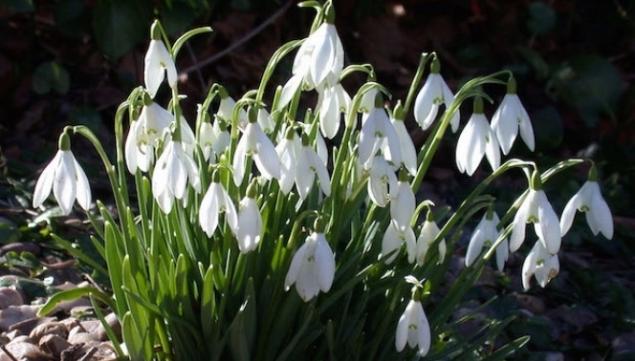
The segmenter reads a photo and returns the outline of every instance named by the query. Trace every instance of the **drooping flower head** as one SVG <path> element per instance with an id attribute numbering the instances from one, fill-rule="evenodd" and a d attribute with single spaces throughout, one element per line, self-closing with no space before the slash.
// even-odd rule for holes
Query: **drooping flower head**
<path id="1" fill-rule="evenodd" d="M 257 184 L 254 180 L 247 189 L 247 194 L 240 202 L 239 206 L 237 223 L 236 236 L 240 252 L 246 253 L 256 249 L 260 241 L 262 230 L 262 218 L 256 201 L 257 191 Z"/>
<path id="2" fill-rule="evenodd" d="M 60 137 L 58 151 L 52 160 L 44 169 L 37 181 L 33 195 L 33 207 L 36 208 L 42 205 L 52 190 L 55 198 L 64 215 L 70 214 L 75 199 L 81 207 L 86 210 L 90 209 L 91 199 L 91 192 L 89 183 L 85 173 L 75 158 L 70 149 L 70 141 L 69 136 L 65 131 Z"/>
<path id="3" fill-rule="evenodd" d="M 422 226 L 417 242 L 417 251 L 416 260 L 418 265 L 423 265 L 428 251 L 440 233 L 440 229 L 434 220 L 431 210 L 428 210 L 427 216 Z M 438 242 L 438 254 L 439 256 L 438 263 L 442 263 L 444 261 L 447 250 L 445 237 Z"/>
<path id="4" fill-rule="evenodd" d="M 415 99 L 414 112 L 415 119 L 421 128 L 425 130 L 429 128 L 433 123 L 437 116 L 440 105 L 444 104 L 447 111 L 454 99 L 454 95 L 440 74 L 440 61 L 435 57 L 432 62 L 430 69 L 430 73 L 422 88 Z M 458 109 L 454 114 L 450 122 L 453 133 L 458 130 L 460 119 L 460 114 Z"/>
<path id="5" fill-rule="evenodd" d="M 491 247 L 498 238 L 501 232 L 496 228 L 500 222 L 498 215 L 490 207 L 472 233 L 466 253 L 465 260 L 465 265 L 468 267 L 474 264 L 484 247 L 487 248 Z M 496 247 L 496 262 L 498 270 L 502 271 L 509 256 L 509 248 L 507 239 L 505 239 Z"/>
<path id="6" fill-rule="evenodd" d="M 522 283 L 525 290 L 526 291 L 530 289 L 530 285 L 531 277 L 534 275 L 539 285 L 544 288 L 549 283 L 551 279 L 555 278 L 559 272 L 559 262 L 557 254 L 552 254 L 542 245 L 545 242 L 537 241 L 527 256 L 523 264 L 522 271 Z"/>
<path id="7" fill-rule="evenodd" d="M 405 243 L 406 249 L 409 264 L 415 262 L 416 252 L 416 237 L 412 228 L 408 226 L 407 228 L 403 229 L 398 228 L 392 221 L 388 226 L 382 238 L 382 244 L 381 257 L 387 257 L 384 262 L 388 264 L 392 263 L 396 258 L 399 252 L 397 252 Z"/>
<path id="8" fill-rule="evenodd" d="M 360 163 L 368 170 L 372 165 L 372 161 L 378 151 L 382 152 L 384 159 L 391 162 L 397 169 L 401 163 L 401 155 L 399 138 L 383 106 L 382 96 L 378 93 L 375 106 L 368 115 L 365 120 L 360 131 L 358 152 Z"/>
<path id="9" fill-rule="evenodd" d="M 570 228 L 573 222 L 577 210 L 585 214 L 588 225 L 594 235 L 601 233 L 608 239 L 612 239 L 614 231 L 613 219 L 610 209 L 603 197 L 597 179 L 597 171 L 594 164 L 589 174 L 589 178 L 576 194 L 569 200 L 564 209 L 560 222 L 561 235 L 564 236 Z"/>
<path id="10" fill-rule="evenodd" d="M 533 223 L 535 232 L 543 246 L 549 253 L 553 254 L 557 253 L 560 248 L 561 240 L 560 224 L 558 218 L 545 193 L 540 182 L 540 177 L 537 172 L 533 173 L 529 192 L 516 213 L 513 222 L 513 227 L 509 245 L 511 253 L 517 251 L 525 240 L 525 228 L 527 223 Z"/>
<path id="11" fill-rule="evenodd" d="M 515 79 L 512 75 L 508 81 L 507 88 L 507 92 L 498 108 L 492 118 L 492 128 L 496 135 L 503 154 L 507 155 L 512 147 L 519 132 L 522 140 L 532 152 L 535 147 L 534 133 L 530 119 L 516 92 L 517 87 Z"/>
<path id="12" fill-rule="evenodd" d="M 174 61 L 170 53 L 161 39 L 160 29 L 156 20 L 151 27 L 151 40 L 145 56 L 144 65 L 144 77 L 145 87 L 151 98 L 154 98 L 159 88 L 165 77 L 165 73 L 167 72 L 168 83 L 171 88 L 175 88 L 178 80 L 177 73 Z"/>
<path id="13" fill-rule="evenodd" d="M 224 212 L 226 221 L 232 231 L 236 233 L 238 226 L 238 214 L 231 198 L 219 181 L 217 172 L 213 175 L 213 180 L 204 196 L 199 209 L 199 224 L 208 237 L 212 236 L 218 225 L 219 221 L 219 214 Z"/>
<path id="14" fill-rule="evenodd" d="M 333 283 L 335 272 L 335 256 L 328 243 L 321 227 L 316 227 L 316 229 L 310 236 L 306 238 L 305 243 L 297 250 L 292 259 L 285 281 L 285 289 L 288 291 L 292 285 L 294 285 L 300 297 L 306 302 L 317 296 L 320 291 L 325 292 L 329 291 Z"/>
<path id="15" fill-rule="evenodd" d="M 462 132 L 458 140 L 456 150 L 456 161 L 459 171 L 466 173 L 471 176 L 475 171 L 485 155 L 493 171 L 500 167 L 500 155 L 499 146 L 496 137 L 489 124 L 483 112 L 483 102 L 481 98 L 477 97 L 474 102 L 474 112 Z"/>
<path id="16" fill-rule="evenodd" d="M 395 346 L 397 351 L 401 352 L 405 347 L 407 343 L 410 348 L 418 348 L 418 353 L 421 357 L 427 354 L 431 345 L 431 332 L 429 324 L 421 302 L 415 299 L 411 299 L 405 309 L 398 322 L 395 339 Z"/>

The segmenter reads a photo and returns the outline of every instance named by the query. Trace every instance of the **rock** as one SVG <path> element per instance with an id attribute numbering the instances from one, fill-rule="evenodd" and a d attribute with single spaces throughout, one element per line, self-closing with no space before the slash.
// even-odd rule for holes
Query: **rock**
<path id="1" fill-rule="evenodd" d="M 79 320 L 76 319 L 72 317 L 68 317 L 70 318 L 66 318 L 58 322 L 61 324 L 66 328 L 67 332 L 69 332 L 75 327 L 79 325 Z"/>
<path id="2" fill-rule="evenodd" d="M 11 342 L 5 346 L 6 351 L 11 355 L 6 354 L 4 350 L 0 350 L 0 361 L 47 361 L 52 360 L 49 356 L 42 352 L 40 350 L 38 347 L 32 344 L 24 342 Z"/>
<path id="3" fill-rule="evenodd" d="M 16 306 L 23 305 L 24 301 L 21 294 L 13 287 L 0 287 L 0 310 L 4 309 L 10 306 Z"/>
<path id="4" fill-rule="evenodd" d="M 79 325 L 71 330 L 68 335 L 67 341 L 72 344 L 82 344 L 89 343 L 95 341 L 99 341 L 95 337 L 85 330 L 83 326 Z"/>
<path id="5" fill-rule="evenodd" d="M 41 350 L 50 354 L 58 358 L 59 358 L 63 351 L 69 348 L 72 345 L 63 338 L 58 335 L 54 334 L 47 334 L 42 337 L 39 341 L 39 346 Z"/>
<path id="6" fill-rule="evenodd" d="M 558 352 L 549 352 L 545 354 L 545 356 L 544 360 L 547 361 L 564 361 L 564 356 L 562 353 Z"/>
<path id="7" fill-rule="evenodd" d="M 59 323 L 60 322 L 52 321 L 51 322 L 41 323 L 37 326 L 31 331 L 30 336 L 34 343 L 39 342 L 40 338 L 46 335 L 55 335 L 59 336 L 64 339 L 66 339 L 68 335 L 68 331 L 64 325 Z"/>
<path id="8" fill-rule="evenodd" d="M 623 334 L 615 338 L 612 342 L 613 354 L 616 359 L 625 360 L 629 359 L 629 357 L 635 357 L 635 332 L 630 332 L 632 333 Z"/>
<path id="9" fill-rule="evenodd" d="M 101 342 L 97 347 L 97 352 L 93 355 L 93 359 L 106 361 L 107 360 L 115 360 L 117 359 L 117 355 L 111 342 Z"/>
<path id="10" fill-rule="evenodd" d="M 8 330 L 17 330 L 23 335 L 27 335 L 31 333 L 33 329 L 37 327 L 39 324 L 44 323 L 51 322 L 55 319 L 51 318 L 40 318 L 34 317 L 17 323 L 10 326 Z"/>
<path id="11" fill-rule="evenodd" d="M 35 317 L 38 309 L 36 306 L 24 305 L 18 306 L 10 306 L 0 311 L 0 331 L 7 331 L 9 328 L 11 326 L 22 321 Z"/>
<path id="12" fill-rule="evenodd" d="M 108 324 L 118 338 L 120 338 L 121 334 L 121 326 L 117 317 L 115 313 L 111 313 L 107 315 L 106 314 L 105 319 L 106 323 Z M 108 338 L 105 328 L 100 322 L 98 327 L 96 331 L 96 335 L 99 340 L 106 341 Z"/>

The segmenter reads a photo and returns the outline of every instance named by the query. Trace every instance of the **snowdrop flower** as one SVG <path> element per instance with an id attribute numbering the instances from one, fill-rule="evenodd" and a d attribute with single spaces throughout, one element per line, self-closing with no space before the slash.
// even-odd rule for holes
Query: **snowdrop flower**
<path id="1" fill-rule="evenodd" d="M 440 230 L 437 225 L 432 219 L 431 212 L 428 212 L 428 216 L 423 225 L 419 236 L 417 240 L 417 251 L 416 260 L 418 265 L 423 265 L 427 253 L 430 247 L 439 234 Z M 447 248 L 445 239 L 441 239 L 438 245 L 439 259 L 438 263 L 442 263 L 445 258 Z"/>
<path id="2" fill-rule="evenodd" d="M 346 113 L 350 106 L 351 101 L 350 97 L 340 83 L 337 83 L 332 86 L 328 84 L 319 88 L 319 97 L 317 107 L 319 114 L 319 122 L 321 133 L 326 137 L 330 139 L 335 137 L 339 129 L 341 121 L 341 114 Z"/>
<path id="3" fill-rule="evenodd" d="M 247 196 L 240 201 L 238 215 L 238 220 L 236 232 L 236 236 L 240 252 L 245 253 L 249 252 L 255 249 L 260 241 L 260 237 L 262 229 L 262 220 L 260 212 L 256 202 L 257 190 L 257 183 L 251 183 L 247 191 Z"/>
<path id="4" fill-rule="evenodd" d="M 432 61 L 430 73 L 422 88 L 415 99 L 414 112 L 415 119 L 422 129 L 426 130 L 431 126 L 438 113 L 438 109 L 441 104 L 445 105 L 447 111 L 454 99 L 454 95 L 440 74 L 440 64 L 437 58 Z M 458 108 L 451 120 L 451 127 L 453 132 L 457 131 L 459 126 L 460 116 Z"/>
<path id="5" fill-rule="evenodd" d="M 91 192 L 89 183 L 85 173 L 75 158 L 70 149 L 70 142 L 68 134 L 63 133 L 60 138 L 58 151 L 50 163 L 45 167 L 36 184 L 33 196 L 33 207 L 36 208 L 42 205 L 52 190 L 55 198 L 64 215 L 70 214 L 75 199 L 81 207 L 86 210 L 90 209 L 91 199 Z"/>
<path id="6" fill-rule="evenodd" d="M 334 12 L 332 6 L 328 10 L 326 16 L 326 21 L 315 31 L 306 38 L 299 49 L 294 60 L 292 71 L 292 76 L 283 87 L 278 105 L 278 110 L 287 105 L 302 85 L 304 83 L 306 89 L 312 89 L 320 86 L 329 76 L 338 78 L 343 68 L 344 53 L 342 44 L 335 27 L 333 23 L 334 19 Z"/>
<path id="7" fill-rule="evenodd" d="M 315 151 L 310 145 L 307 136 L 302 136 L 302 144 L 298 151 L 296 162 L 296 172 L 295 179 L 296 187 L 300 196 L 301 200 L 304 200 L 310 191 L 317 175 L 320 185 L 320 187 L 325 196 L 329 196 L 331 191 L 330 178 L 326 167 Z"/>
<path id="8" fill-rule="evenodd" d="M 213 125 L 208 122 L 202 122 L 200 129 L 200 133 L 198 143 L 202 151 L 205 160 L 213 159 L 223 153 L 230 145 L 230 135 L 226 128 L 219 125 L 222 121 L 217 118 Z"/>
<path id="9" fill-rule="evenodd" d="M 335 271 L 335 257 L 324 235 L 321 231 L 316 230 L 310 236 L 306 238 L 305 243 L 296 251 L 291 262 L 285 281 L 285 288 L 287 292 L 294 283 L 300 297 L 306 302 L 318 295 L 320 291 L 325 292 L 329 291 L 333 282 Z"/>
<path id="10" fill-rule="evenodd" d="M 233 119 L 232 118 L 234 108 L 236 104 L 235 100 L 230 96 L 228 94 L 224 88 L 219 87 L 219 94 L 221 98 L 218 111 L 216 116 L 219 117 L 228 124 L 232 124 Z M 241 129 L 245 127 L 248 122 L 248 117 L 247 113 L 244 109 L 240 109 L 238 117 L 238 124 Z"/>
<path id="11" fill-rule="evenodd" d="M 154 142 L 151 141 L 144 131 L 142 120 L 136 120 L 131 123 L 125 143 L 125 157 L 127 168 L 131 174 L 135 174 L 137 169 L 139 169 L 144 172 L 148 171 L 154 158 Z"/>
<path id="12" fill-rule="evenodd" d="M 399 138 L 393 125 L 390 121 L 386 112 L 381 106 L 381 95 L 378 95 L 375 107 L 371 111 L 362 127 L 360 132 L 358 152 L 359 156 L 359 160 L 366 169 L 370 167 L 372 161 L 378 150 L 382 150 L 385 159 L 397 166 L 401 163 L 401 156 Z"/>
<path id="13" fill-rule="evenodd" d="M 204 196 L 199 209 L 199 224 L 208 237 L 212 236 L 218 225 L 218 218 L 220 213 L 225 213 L 225 219 L 231 230 L 236 233 L 239 228 L 239 220 L 235 206 L 228 193 L 219 182 L 216 173 L 213 180 Z M 245 227 L 243 230 L 247 236 L 248 231 L 253 231 L 251 224 L 243 223 Z M 245 218 L 250 213 L 243 212 Z M 250 243 L 258 242 L 252 239 Z M 241 246 L 239 237 L 239 247 Z"/>
<path id="14" fill-rule="evenodd" d="M 544 249 L 543 242 L 537 241 L 527 256 L 523 264 L 522 271 L 522 283 L 525 290 L 526 291 L 530 289 L 530 281 L 532 276 L 534 276 L 543 289 L 559 272 L 559 262 L 557 254 L 550 254 L 547 249 Z"/>
<path id="15" fill-rule="evenodd" d="M 274 146 L 271 141 L 264 133 L 254 116 L 244 129 L 243 135 L 238 144 L 235 152 L 232 165 L 233 173 L 233 178 L 236 185 L 241 185 L 245 172 L 245 163 L 247 156 L 252 156 L 258 169 L 264 178 L 268 180 L 273 178 L 280 179 L 280 163 Z"/>
<path id="16" fill-rule="evenodd" d="M 561 235 L 564 236 L 570 229 L 574 219 L 576 211 L 585 212 L 587 223 L 593 234 L 596 235 L 601 232 L 607 239 L 612 239 L 614 231 L 613 221 L 611 212 L 601 193 L 598 182 L 590 177 L 576 194 L 569 200 L 564 209 L 560 222 Z"/>
<path id="17" fill-rule="evenodd" d="M 156 103 L 150 101 L 148 104 L 144 105 L 140 114 L 139 118 L 144 134 L 150 142 L 156 142 L 162 135 L 165 131 L 169 129 L 174 117 L 171 113 Z"/>
<path id="18" fill-rule="evenodd" d="M 371 112 L 375 107 L 377 95 L 381 94 L 377 88 L 370 88 L 362 97 L 358 108 L 358 112 L 367 114 Z"/>
<path id="19" fill-rule="evenodd" d="M 196 192 L 200 192 L 200 179 L 197 166 L 191 155 L 184 150 L 184 145 L 180 140 L 174 139 L 169 139 L 154 169 L 152 177 L 152 192 L 162 211 L 166 214 L 170 213 L 175 198 L 180 200 L 184 197 L 188 182 L 194 188 Z"/>
<path id="20" fill-rule="evenodd" d="M 410 348 L 418 347 L 419 356 L 425 356 L 429 351 L 431 343 L 431 330 L 426 315 L 420 302 L 411 299 L 398 322 L 395 339 L 396 350 L 400 352 L 405 348 L 406 342 Z"/>
<path id="21" fill-rule="evenodd" d="M 507 155 L 512 147 L 520 129 L 520 136 L 530 150 L 533 151 L 535 147 L 534 135 L 532 125 L 528 114 L 516 93 L 516 82 L 513 76 L 509 80 L 507 86 L 507 92 L 498 108 L 492 118 L 492 128 L 496 135 L 503 154 Z"/>
<path id="22" fill-rule="evenodd" d="M 393 118 L 391 121 L 397 135 L 399 142 L 401 159 L 405 168 L 412 176 L 416 175 L 417 167 L 417 153 L 415 147 L 408 131 L 405 126 L 404 121 L 400 119 Z"/>
<path id="23" fill-rule="evenodd" d="M 456 161 L 458 169 L 463 173 L 466 173 L 471 176 L 475 171 L 485 154 L 493 170 L 496 170 L 500 165 L 500 157 L 499 146 L 496 137 L 483 113 L 483 105 L 481 97 L 476 97 L 474 103 L 474 112 L 462 132 L 458 140 L 456 150 Z"/>
<path id="24" fill-rule="evenodd" d="M 261 109 L 258 109 L 257 117 L 257 121 L 265 133 L 270 133 L 274 131 L 275 125 L 271 116 L 267 110 L 263 108 L 259 108 Z"/>
<path id="25" fill-rule="evenodd" d="M 516 214 L 513 221 L 513 227 L 510 239 L 510 251 L 514 252 L 520 248 L 525 238 L 525 228 L 527 223 L 533 223 L 536 234 L 545 249 L 546 249 L 552 254 L 557 253 L 560 248 L 561 240 L 561 235 L 558 217 L 550 204 L 544 191 L 540 189 L 540 185 L 531 187 L 527 196 L 523 201 Z M 540 177 L 535 174 L 531 178 L 535 180 Z"/>
<path id="26" fill-rule="evenodd" d="M 368 184 L 367 187 L 369 196 L 372 202 L 381 207 L 385 207 L 391 199 L 390 194 L 396 191 L 398 183 L 393 169 L 383 157 L 378 155 L 373 158 L 372 166 L 370 167 Z"/>
<path id="27" fill-rule="evenodd" d="M 415 196 L 405 174 L 402 172 L 400 175 L 400 179 L 397 184 L 395 192 L 391 194 L 390 211 L 392 221 L 398 229 L 403 230 L 410 227 L 410 222 L 415 210 L 416 204 Z"/>
<path id="28" fill-rule="evenodd" d="M 145 86 L 151 98 L 154 98 L 159 88 L 165 77 L 166 71 L 168 83 L 171 88 L 175 88 L 178 80 L 176 68 L 172 57 L 162 40 L 160 40 L 160 34 L 155 22 L 152 27 L 152 38 L 145 56 L 144 63 L 144 78 Z"/>
<path id="29" fill-rule="evenodd" d="M 474 263 L 484 247 L 490 248 L 498 238 L 500 234 L 496 226 L 501 222 L 498 216 L 495 212 L 488 210 L 475 229 L 470 239 L 465 258 L 465 264 L 467 268 Z M 502 271 L 509 256 L 509 248 L 507 239 L 505 239 L 496 247 L 496 262 L 498 270 Z"/>
<path id="30" fill-rule="evenodd" d="M 398 252 L 394 252 L 399 250 L 405 242 L 408 258 L 408 262 L 412 264 L 415 260 L 416 252 L 416 237 L 411 227 L 408 227 L 404 229 L 400 229 L 392 222 L 391 222 L 385 232 L 382 239 L 382 246 L 381 257 L 385 257 L 387 255 L 391 255 L 384 260 L 386 264 L 392 263 L 396 259 Z"/>
<path id="31" fill-rule="evenodd" d="M 300 155 L 302 145 L 295 132 L 291 127 L 286 132 L 285 137 L 280 141 L 276 147 L 276 152 L 280 161 L 280 172 L 279 185 L 281 190 L 284 194 L 288 194 L 291 190 L 295 182 L 298 168 L 298 159 Z"/>

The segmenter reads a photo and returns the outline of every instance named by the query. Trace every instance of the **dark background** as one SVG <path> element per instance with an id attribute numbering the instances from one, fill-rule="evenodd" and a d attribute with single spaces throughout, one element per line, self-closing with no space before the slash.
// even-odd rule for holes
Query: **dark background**
<path id="1" fill-rule="evenodd" d="M 518 292 L 521 256 L 512 256 L 508 279 L 497 278 L 475 290 L 471 297 L 477 299 L 493 293 L 501 295 L 501 314 L 523 310 L 508 332 L 534 336 L 528 348 L 536 359 L 565 356 L 573 360 L 628 359 L 635 343 L 634 258 L 635 221 L 633 209 L 635 120 L 635 2 L 626 0 L 588 1 L 558 0 L 549 1 L 435 0 L 408 1 L 351 0 L 335 2 L 337 27 L 345 49 L 348 63 L 372 63 L 382 84 L 386 85 L 397 99 L 404 98 L 422 51 L 438 51 L 444 76 L 454 90 L 470 78 L 504 69 L 513 70 L 519 83 L 519 94 L 531 116 L 537 140 L 536 153 L 530 154 L 518 140 L 511 156 L 532 157 L 545 168 L 566 157 L 582 156 L 594 159 L 600 167 L 603 191 L 615 215 L 616 235 L 612 241 L 592 236 L 580 216 L 575 231 L 566 237 L 561 256 L 561 275 L 545 290 L 534 289 L 525 295 Z M 213 81 L 225 85 L 236 99 L 247 90 L 256 88 L 269 56 L 284 42 L 306 36 L 314 11 L 295 7 L 295 1 L 111 0 L 4 0 L 0 2 L 0 129 L 3 219 L 20 225 L 30 214 L 23 211 L 38 170 L 53 155 L 60 130 L 69 123 L 88 125 L 108 144 L 112 142 L 112 117 L 117 106 L 143 78 L 143 62 L 152 18 L 159 17 L 173 38 L 193 26 L 211 25 L 215 33 L 195 37 L 180 54 L 176 65 L 181 73 L 180 91 L 190 97 L 184 103 L 188 117 Z M 457 173 L 454 163 L 454 136 L 444 143 L 424 189 L 432 195 L 455 205 L 469 188 L 461 186 L 473 181 Z M 558 213 L 584 180 L 586 167 L 557 178 L 547 191 Z M 87 145 L 79 141 L 72 146 L 81 163 L 95 165 L 87 169 L 96 193 L 106 195 L 107 185 Z M 526 186 L 521 176 L 498 183 L 502 201 L 512 200 L 512 192 Z M 273 82 L 284 83 L 290 74 L 290 57 L 275 74 Z M 343 84 L 352 92 L 364 79 L 354 76 Z M 421 145 L 426 134 L 412 127 L 412 135 Z M 504 89 L 486 88 L 494 99 L 500 100 Z M 464 106 L 463 125 L 470 110 Z M 487 105 L 490 116 L 497 105 Z M 487 173 L 476 173 L 476 181 Z M 480 170 L 489 171 L 483 162 Z"/>

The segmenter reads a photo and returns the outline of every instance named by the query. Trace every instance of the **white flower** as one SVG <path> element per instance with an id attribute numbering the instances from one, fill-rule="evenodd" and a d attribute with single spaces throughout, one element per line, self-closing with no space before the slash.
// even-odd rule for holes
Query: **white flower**
<path id="1" fill-rule="evenodd" d="M 282 90 L 278 105 L 279 110 L 288 104 L 304 82 L 306 89 L 312 89 L 318 87 L 325 81 L 327 77 L 338 78 L 343 68 L 344 53 L 342 45 L 334 25 L 327 22 L 325 22 L 314 32 L 307 37 L 300 47 L 295 57 L 292 72 L 293 76 L 287 81 Z"/>
<path id="2" fill-rule="evenodd" d="M 479 112 L 472 115 L 462 132 L 458 140 L 456 150 L 456 161 L 458 169 L 462 172 L 471 176 L 479 165 L 484 155 L 486 155 L 492 169 L 495 170 L 500 166 L 500 155 L 498 143 L 496 137 L 489 124 L 484 114 Z"/>
<path id="3" fill-rule="evenodd" d="M 298 151 L 298 155 L 296 161 L 296 172 L 295 181 L 297 189 L 301 199 L 304 200 L 312 188 L 316 175 L 319 181 L 321 189 L 325 196 L 329 196 L 331 191 L 330 178 L 326 167 L 315 151 L 307 144 L 302 144 Z M 305 143 L 305 139 L 303 139 L 303 143 Z"/>
<path id="4" fill-rule="evenodd" d="M 390 256 L 384 260 L 386 264 L 392 263 L 396 258 L 398 254 L 397 249 L 398 251 L 405 242 L 408 258 L 408 262 L 412 264 L 415 260 L 416 252 L 416 237 L 411 227 L 401 230 L 396 227 L 394 223 L 391 222 L 388 226 L 382 238 L 382 246 L 381 257 Z"/>
<path id="5" fill-rule="evenodd" d="M 301 152 L 301 143 L 294 131 L 290 129 L 287 131 L 287 135 L 280 141 L 276 147 L 276 152 L 280 161 L 280 172 L 279 185 L 281 190 L 284 194 L 288 194 L 291 190 L 295 182 L 298 168 L 298 159 Z"/>
<path id="6" fill-rule="evenodd" d="M 306 302 L 318 295 L 320 291 L 327 292 L 330 290 L 335 274 L 335 257 L 323 233 L 314 232 L 308 237 L 303 245 L 298 249 L 294 255 L 285 280 L 285 288 L 287 292 L 294 283 L 300 297 Z"/>
<path id="7" fill-rule="evenodd" d="M 275 125 L 271 116 L 267 110 L 263 108 L 259 108 L 257 114 L 257 121 L 265 133 L 270 133 L 274 131 Z"/>
<path id="8" fill-rule="evenodd" d="M 231 125 L 233 120 L 232 118 L 233 112 L 236 102 L 232 97 L 227 95 L 227 96 L 221 98 L 218 111 L 216 116 L 219 117 L 227 123 Z M 247 113 L 244 109 L 240 109 L 238 117 L 238 124 L 241 129 L 245 127 L 248 122 L 248 117 Z"/>
<path id="9" fill-rule="evenodd" d="M 366 169 L 370 168 L 370 163 L 375 156 L 377 151 L 381 149 L 385 159 L 397 166 L 401 163 L 401 156 L 399 138 L 393 125 L 390 121 L 384 108 L 375 107 L 368 116 L 361 129 L 358 148 L 359 160 Z"/>
<path id="10" fill-rule="evenodd" d="M 530 150 L 533 151 L 535 147 L 535 143 L 533 130 L 528 113 L 523 106 L 517 94 L 513 93 L 507 93 L 504 97 L 501 103 L 492 118 L 492 128 L 496 135 L 503 154 L 507 155 L 511 149 L 519 131 L 522 139 Z"/>
<path id="11" fill-rule="evenodd" d="M 258 169 L 264 178 L 269 180 L 273 178 L 280 179 L 280 162 L 276 153 L 275 148 L 271 141 L 262 130 L 257 122 L 249 122 L 243 131 L 243 135 L 238 144 L 235 152 L 232 165 L 233 173 L 233 178 L 236 185 L 241 185 L 245 171 L 245 162 L 247 156 L 252 156 Z"/>
<path id="12" fill-rule="evenodd" d="M 398 137 L 400 146 L 400 153 L 403 164 L 406 169 L 410 174 L 414 176 L 417 170 L 417 153 L 415 147 L 408 131 L 405 126 L 404 121 L 393 118 L 391 121 Z"/>
<path id="13" fill-rule="evenodd" d="M 425 258 L 429 248 L 440 233 L 440 230 L 435 222 L 430 220 L 426 220 L 423 225 L 419 236 L 417 240 L 417 251 L 416 260 L 418 265 L 423 265 Z M 442 263 L 445 258 L 446 252 L 447 251 L 445 238 L 439 241 L 438 247 L 439 259 L 438 263 Z"/>
<path id="14" fill-rule="evenodd" d="M 410 348 L 418 347 L 419 356 L 425 356 L 429 351 L 431 343 L 431 332 L 429 324 L 421 303 L 411 299 L 398 322 L 395 339 L 395 345 L 398 352 L 402 351 L 407 343 Z"/>
<path id="15" fill-rule="evenodd" d="M 200 133 L 198 143 L 202 151 L 205 160 L 213 159 L 223 153 L 230 145 L 230 133 L 226 130 L 222 130 L 218 124 L 221 120 L 216 120 L 213 125 L 207 122 L 202 123 L 200 127 Z"/>
<path id="16" fill-rule="evenodd" d="M 47 165 L 41 174 L 36 184 L 33 196 L 33 207 L 36 208 L 43 204 L 44 200 L 49 196 L 52 189 L 55 198 L 61 209 L 64 215 L 68 215 L 71 211 L 73 203 L 77 200 L 78 204 L 84 209 L 89 210 L 91 202 L 91 192 L 88 180 L 83 170 L 76 160 L 73 154 L 70 150 L 58 150 L 51 162 Z"/>
<path id="17" fill-rule="evenodd" d="M 380 91 L 376 88 L 370 88 L 362 97 L 358 108 L 358 112 L 363 113 L 370 113 L 375 107 L 375 100 Z"/>
<path id="18" fill-rule="evenodd" d="M 534 227 L 536 234 L 543 245 L 551 254 L 557 253 L 560 247 L 561 241 L 561 236 L 558 217 L 549 202 L 544 191 L 530 189 L 528 195 L 523 201 L 514 218 L 513 223 L 513 228 L 510 240 L 510 251 L 514 252 L 520 248 L 525 238 L 525 228 L 527 223 L 534 223 Z"/>
<path id="19" fill-rule="evenodd" d="M 245 253 L 249 252 L 255 249 L 260 241 L 260 237 L 262 228 L 262 220 L 260 212 L 255 199 L 248 196 L 241 200 L 239 206 L 237 227 L 236 232 L 236 236 L 240 252 Z"/>
<path id="20" fill-rule="evenodd" d="M 410 227 L 410 222 L 415 210 L 416 204 L 415 196 L 410 185 L 407 181 L 399 181 L 397 184 L 396 191 L 391 195 L 390 210 L 392 221 L 398 229 L 403 230 Z"/>
<path id="21" fill-rule="evenodd" d="M 337 83 L 332 86 L 328 85 L 319 88 L 319 97 L 317 107 L 319 114 L 319 122 L 321 133 L 326 137 L 330 139 L 335 137 L 339 129 L 341 121 L 341 113 L 347 114 L 346 113 L 350 106 L 351 99 L 340 83 Z"/>
<path id="22" fill-rule="evenodd" d="M 608 239 L 612 239 L 614 231 L 613 218 L 609 208 L 601 193 L 598 182 L 594 181 L 587 181 L 575 195 L 569 200 L 564 209 L 560 222 L 561 235 L 564 236 L 569 230 L 573 222 L 576 211 L 585 212 L 587 223 L 595 236 L 600 232 Z"/>
<path id="23" fill-rule="evenodd" d="M 441 75 L 437 72 L 432 71 L 415 99 L 414 112 L 415 119 L 422 129 L 426 130 L 431 126 L 438 113 L 438 109 L 441 104 L 445 104 L 446 112 L 454 100 L 454 95 L 447 85 Z M 457 131 L 459 126 L 460 116 L 458 108 L 451 120 L 451 127 L 453 132 Z"/>
<path id="24" fill-rule="evenodd" d="M 137 169 L 137 168 L 144 172 L 148 171 L 154 158 L 154 142 L 150 141 L 146 135 L 143 128 L 143 121 L 137 120 L 131 123 L 127 138 L 125 144 L 125 157 L 127 168 L 131 174 L 135 174 Z"/>
<path id="25" fill-rule="evenodd" d="M 390 166 L 382 156 L 375 156 L 373 159 L 372 165 L 369 172 L 370 173 L 367 188 L 370 199 L 379 207 L 385 207 L 391 199 L 390 195 L 397 190 L 397 178 L 392 167 Z"/>
<path id="26" fill-rule="evenodd" d="M 488 218 L 488 214 L 484 215 L 472 234 L 470 239 L 465 258 L 465 265 L 468 267 L 474 263 L 484 247 L 491 247 L 500 235 L 497 226 L 500 222 L 498 215 L 494 212 L 491 218 Z M 502 271 L 509 256 L 509 248 L 507 239 L 504 239 L 498 246 L 496 249 L 496 261 L 499 272 Z"/>
<path id="27" fill-rule="evenodd" d="M 198 192 L 200 192 L 200 180 L 197 166 L 192 157 L 184 149 L 182 142 L 173 140 L 168 140 L 167 144 L 158 160 L 153 172 L 152 179 L 152 192 L 162 211 L 167 214 L 171 211 L 173 204 L 175 198 L 180 200 L 184 197 L 188 182 Z"/>
<path id="28" fill-rule="evenodd" d="M 537 241 L 527 256 L 523 264 L 522 271 L 522 283 L 525 291 L 529 290 L 531 277 L 534 275 L 540 286 L 544 288 L 548 284 L 551 279 L 555 278 L 559 272 L 559 262 L 557 254 L 551 254 L 543 247 L 542 242 Z"/>
<path id="29" fill-rule="evenodd" d="M 167 72 L 168 83 L 171 88 L 175 87 L 178 79 L 175 64 L 170 54 L 164 44 L 161 40 L 151 40 L 145 56 L 144 80 L 146 88 L 151 98 L 155 96 L 161 83 L 163 82 L 165 76 L 165 72 Z"/>
<path id="30" fill-rule="evenodd" d="M 237 213 L 234 205 L 229 195 L 219 182 L 213 181 L 210 185 L 201 203 L 199 210 L 199 223 L 203 231 L 210 237 L 212 236 L 218 225 L 218 218 L 220 213 L 225 213 L 225 218 L 232 231 L 236 233 L 236 231 L 239 227 L 239 222 Z"/>
<path id="31" fill-rule="evenodd" d="M 152 103 L 143 107 L 138 121 L 140 121 L 143 128 L 143 132 L 149 142 L 156 142 L 163 134 L 168 129 L 174 118 L 174 116 L 169 112 L 153 101 Z"/>

